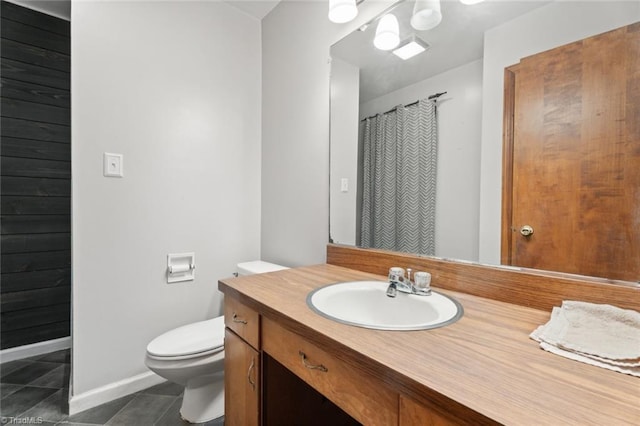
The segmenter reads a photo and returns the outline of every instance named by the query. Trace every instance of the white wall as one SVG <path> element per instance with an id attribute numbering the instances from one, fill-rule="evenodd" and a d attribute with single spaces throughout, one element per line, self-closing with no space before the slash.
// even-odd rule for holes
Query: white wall
<path id="1" fill-rule="evenodd" d="M 358 130 L 359 68 L 337 58 L 331 58 L 331 72 L 330 131 L 330 142 L 330 233 L 334 243 L 356 245 L 356 231 L 358 152 Z M 341 191 L 341 179 L 347 179 L 348 188 L 346 192 Z"/>
<path id="2" fill-rule="evenodd" d="M 221 2 L 74 2 L 72 13 L 72 72 L 73 298 L 73 399 L 148 371 L 143 363 L 147 343 L 159 334 L 176 326 L 219 315 L 221 299 L 216 280 L 233 274 L 237 262 L 260 258 L 260 165 L 261 69 L 260 22 Z M 166 254 L 187 251 L 196 252 L 196 281 L 166 284 Z M 104 178 L 101 172 L 104 151 L 124 154 L 124 178 Z"/>
<path id="3" fill-rule="evenodd" d="M 329 220 L 329 49 L 331 45 L 386 8 L 393 2 L 368 0 L 360 5 L 358 18 L 347 24 L 333 24 L 327 19 L 328 3 L 323 1 L 283 1 L 262 20 L 263 61 L 262 192 L 262 221 L 261 247 L 263 259 L 288 266 L 323 263 L 325 259 Z"/>
<path id="4" fill-rule="evenodd" d="M 504 84 L 503 80 L 504 68 L 519 62 L 521 58 L 594 35 L 636 22 L 640 19 L 640 2 L 634 1 L 619 2 L 559 1 L 545 6 L 490 30 L 485 33 L 484 48 L 482 139 L 482 145 L 480 225 L 480 239 L 479 258 L 482 263 L 498 264 L 500 259 L 501 181 L 502 147 L 502 124 Z"/>
<path id="5" fill-rule="evenodd" d="M 372 100 L 360 105 L 360 117 L 362 118 L 386 111 L 400 104 L 407 104 L 440 92 L 447 92 L 438 102 L 438 159 L 436 213 L 436 256 L 474 261 L 478 261 L 478 242 L 479 194 L 482 88 L 482 60 L 477 60 Z"/>

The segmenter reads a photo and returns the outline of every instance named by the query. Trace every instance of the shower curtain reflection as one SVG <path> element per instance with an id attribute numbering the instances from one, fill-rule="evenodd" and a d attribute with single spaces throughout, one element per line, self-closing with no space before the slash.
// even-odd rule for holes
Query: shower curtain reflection
<path id="1" fill-rule="evenodd" d="M 374 248 L 431 255 L 435 254 L 436 169 L 437 161 L 437 117 L 435 101 L 424 99 L 406 106 L 400 105 L 391 111 L 364 119 L 360 124 L 363 176 L 360 245 L 366 248 Z"/>

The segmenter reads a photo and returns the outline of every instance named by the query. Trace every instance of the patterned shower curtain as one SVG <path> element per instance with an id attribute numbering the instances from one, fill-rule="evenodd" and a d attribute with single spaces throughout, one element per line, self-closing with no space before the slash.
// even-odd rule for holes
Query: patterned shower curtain
<path id="1" fill-rule="evenodd" d="M 362 121 L 363 157 L 363 178 L 361 232 L 361 247 L 376 248 L 429 255 L 435 255 L 435 221 L 437 142 L 436 107 L 435 102 L 425 99 L 409 106 L 398 106 L 395 111 L 377 115 Z"/>

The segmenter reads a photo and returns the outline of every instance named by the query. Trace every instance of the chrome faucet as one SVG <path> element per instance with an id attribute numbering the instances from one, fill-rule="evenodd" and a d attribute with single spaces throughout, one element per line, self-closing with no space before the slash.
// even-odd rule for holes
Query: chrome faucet
<path id="1" fill-rule="evenodd" d="M 405 269 L 398 267 L 392 267 L 389 271 L 389 285 L 385 294 L 389 297 L 396 297 L 398 291 L 403 293 L 427 296 L 431 294 L 430 285 L 430 274 L 423 272 L 416 272 L 419 284 L 417 287 L 411 279 L 412 269 L 408 268 L 406 271 L 407 275 L 405 279 Z"/>
<path id="2" fill-rule="evenodd" d="M 398 267 L 392 267 L 389 271 L 389 286 L 386 293 L 388 297 L 396 297 L 398 291 L 405 293 L 413 294 L 414 290 L 413 284 L 411 281 L 411 269 L 407 269 L 407 276 L 405 279 L 405 269 Z"/>
<path id="3" fill-rule="evenodd" d="M 386 291 L 386 295 L 389 297 L 395 298 L 397 294 L 397 286 L 395 282 L 390 282 L 390 283 Z"/>

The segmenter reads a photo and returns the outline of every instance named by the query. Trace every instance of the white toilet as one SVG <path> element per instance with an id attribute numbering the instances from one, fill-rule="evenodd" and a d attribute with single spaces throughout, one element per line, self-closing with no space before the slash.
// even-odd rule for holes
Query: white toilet
<path id="1" fill-rule="evenodd" d="M 169 381 L 185 386 L 184 396 L 180 412 L 183 419 L 192 423 L 203 423 L 224 415 L 224 316 L 198 322 L 179 327 L 162 334 L 148 344 L 146 354 L 145 363 L 149 369 Z M 237 264 L 238 276 L 276 271 L 288 268 L 278 265 L 261 261 L 254 261 Z"/>

